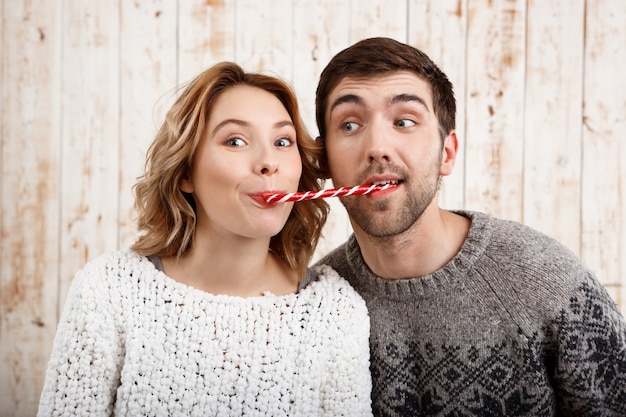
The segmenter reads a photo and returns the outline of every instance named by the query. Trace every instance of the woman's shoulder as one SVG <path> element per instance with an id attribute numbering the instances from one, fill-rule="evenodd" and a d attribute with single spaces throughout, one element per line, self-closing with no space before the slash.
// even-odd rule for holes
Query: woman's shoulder
<path id="1" fill-rule="evenodd" d="M 130 249 L 120 249 L 105 252 L 97 256 L 88 262 L 83 269 L 98 268 L 110 268 L 116 266 L 122 267 L 131 266 L 135 266 L 143 262 L 148 261 L 148 258 L 140 255 Z"/>
<path id="2" fill-rule="evenodd" d="M 318 293 L 324 293 L 326 297 L 335 302 L 343 300 L 352 303 L 356 306 L 365 308 L 365 303 L 362 298 L 346 279 L 339 275 L 337 271 L 330 266 L 325 264 L 318 264 L 311 268 L 313 272 L 317 274 L 317 279 L 308 286 Z"/>
<path id="3" fill-rule="evenodd" d="M 139 255 L 133 251 L 128 249 L 105 252 L 101 254 L 89 261 L 81 268 L 77 272 L 73 281 L 73 287 L 97 287 L 101 289 L 108 288 L 119 287 L 127 284 L 131 282 L 130 278 L 142 271 L 148 271 L 154 268 L 153 264 L 146 257 Z"/>

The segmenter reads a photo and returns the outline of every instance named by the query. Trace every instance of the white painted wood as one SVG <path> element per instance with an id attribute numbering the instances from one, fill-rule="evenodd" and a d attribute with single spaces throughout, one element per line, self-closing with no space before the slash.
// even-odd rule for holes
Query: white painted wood
<path id="1" fill-rule="evenodd" d="M 136 235 L 133 186 L 138 176 L 142 174 L 146 158 L 146 152 L 164 118 L 165 113 L 176 90 L 177 80 L 177 3 L 166 0 L 156 0 L 149 2 L 135 2 L 121 1 L 120 80 L 120 134 L 119 138 L 120 160 L 120 171 L 119 246 L 125 248 L 134 242 Z"/>
<path id="2" fill-rule="evenodd" d="M 538 229 L 559 240 L 580 255 L 581 197 L 580 193 L 581 163 L 581 134 L 584 31 L 584 0 L 560 0 L 548 2 L 536 0 L 528 2 L 526 81 L 524 104 L 524 157 L 523 222 Z"/>
<path id="3" fill-rule="evenodd" d="M 467 74 L 466 111 L 466 163 L 465 167 L 466 195 L 466 208 L 481 210 L 504 218 L 522 221 L 523 153 L 523 119 L 525 35 L 525 0 L 511 0 L 495 2 L 487 0 L 469 1 L 468 14 L 467 58 L 466 67 Z"/>
<path id="4" fill-rule="evenodd" d="M 350 15 L 350 2 L 338 2 L 334 0 L 321 0 L 313 3 L 307 0 L 294 0 L 294 39 L 292 84 L 296 90 L 304 120 L 310 132 L 314 137 L 318 137 L 318 130 L 315 119 L 315 93 L 321 72 L 333 56 L 342 49 L 350 44 L 350 26 L 345 24 L 345 17 Z"/>
<path id="5" fill-rule="evenodd" d="M 354 43 L 362 39 L 371 37 L 382 36 L 390 37 L 403 42 L 407 41 L 407 0 L 369 0 L 366 2 L 359 0 L 350 0 L 351 9 L 349 15 L 349 20 L 346 15 L 346 21 L 349 21 L 351 38 L 349 43 Z"/>
<path id="6" fill-rule="evenodd" d="M 210 2 L 197 0 L 179 1 L 178 22 L 178 61 L 179 73 L 178 77 L 179 83 L 187 82 L 209 67 L 221 61 L 233 61 L 235 52 L 235 11 L 234 7 L 235 1 Z"/>
<path id="7" fill-rule="evenodd" d="M 86 2 L 79 0 L 67 0 L 63 9 L 62 55 L 61 60 L 64 68 L 62 72 L 60 188 L 61 217 L 60 256 L 60 284 L 59 299 L 64 300 L 74 275 L 87 261 L 100 254 L 117 248 L 118 194 L 120 163 L 118 142 L 119 128 L 119 2 Z"/>
<path id="8" fill-rule="evenodd" d="M 59 3 L 33 0 L 25 2 L 17 1 L 3 1 L 1 21 L 2 43 L 0 64 L 2 105 L 0 120 L 2 148 L 0 188 L 1 192 L 0 313 L 0 416 L 25 416 L 34 415 L 57 322 L 59 249 L 59 197 L 60 141 L 59 132 L 60 110 L 60 63 L 59 56 L 61 19 Z"/>
<path id="9" fill-rule="evenodd" d="M 465 99 L 466 81 L 465 77 L 466 47 L 464 40 L 467 34 L 467 0 L 444 0 L 436 2 L 426 2 L 419 0 L 410 0 L 408 6 L 408 43 L 425 52 L 447 75 L 453 85 L 457 102 L 456 130 L 459 141 L 459 149 L 453 173 L 442 180 L 439 198 L 441 207 L 452 209 L 457 209 L 465 206 L 464 201 L 466 140 L 465 127 Z"/>
<path id="10" fill-rule="evenodd" d="M 625 287 L 626 270 L 626 145 L 623 138 L 626 127 L 626 80 L 624 76 L 626 64 L 626 28 L 624 24 L 626 13 L 626 1 L 587 1 L 585 33 L 584 100 L 582 163 L 584 175 L 581 179 L 582 195 L 582 257 L 591 270 L 597 273 L 603 284 Z M 622 301 L 622 312 L 626 307 Z"/>
<path id="11" fill-rule="evenodd" d="M 297 92 L 301 107 L 301 112 L 308 128 L 313 137 L 317 137 L 319 133 L 315 119 L 315 94 L 320 74 L 326 65 L 334 55 L 350 43 L 350 28 L 345 23 L 346 16 L 350 15 L 350 2 L 338 2 L 331 0 L 312 2 L 305 0 L 294 0 L 294 42 L 296 46 L 293 53 L 294 62 L 292 83 Z M 338 198 L 326 199 L 331 207 L 331 211 L 325 225 L 313 259 L 315 261 L 338 245 L 344 242 L 351 231 L 349 221 L 345 211 Z M 332 188 L 332 181 L 328 180 L 324 187 Z"/>
<path id="12" fill-rule="evenodd" d="M 0 416 L 34 416 L 57 320 L 71 277 L 85 261 L 113 247 L 127 247 L 135 238 L 132 186 L 143 169 L 146 151 L 176 91 L 175 87 L 217 61 L 234 60 L 248 69 L 276 74 L 292 82 L 298 94 L 306 124 L 315 136 L 314 96 L 320 72 L 335 53 L 365 36 L 389 36 L 413 44 L 428 53 L 450 77 L 456 88 L 461 155 L 452 176 L 444 179 L 441 200 L 443 207 L 477 209 L 523 222 L 557 238 L 579 254 L 622 308 L 626 310 L 626 198 L 626 151 L 621 135 L 626 129 L 626 81 L 622 74 L 626 63 L 626 3 L 620 0 L 531 1 L 445 0 L 440 1 L 324 0 L 227 0 L 221 1 L 81 2 L 77 0 L 0 0 L 0 167 L 3 173 L 0 182 Z M 332 213 L 316 254 L 316 259 L 344 241 L 352 230 L 339 200 L 332 199 Z"/>
<path id="13" fill-rule="evenodd" d="M 292 80 L 294 43 L 293 36 L 293 2 L 289 0 L 236 0 L 235 5 L 235 30 L 236 34 L 235 45 L 235 61 L 248 71 L 258 71 L 281 77 L 286 80 Z"/>

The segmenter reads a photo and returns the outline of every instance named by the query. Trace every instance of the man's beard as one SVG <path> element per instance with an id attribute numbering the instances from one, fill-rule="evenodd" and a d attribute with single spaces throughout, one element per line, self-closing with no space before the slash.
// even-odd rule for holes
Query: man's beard
<path id="1" fill-rule="evenodd" d="M 438 160 L 430 165 L 425 176 L 414 185 L 411 177 L 405 177 L 401 187 L 407 187 L 406 192 L 407 199 L 399 211 L 390 212 L 390 203 L 387 199 L 371 200 L 364 196 L 360 197 L 343 197 L 341 201 L 352 221 L 368 235 L 377 238 L 389 238 L 400 235 L 408 230 L 419 221 L 423 213 L 435 197 L 439 188 L 441 177 L 438 173 Z M 360 202 L 368 207 L 361 206 Z"/>

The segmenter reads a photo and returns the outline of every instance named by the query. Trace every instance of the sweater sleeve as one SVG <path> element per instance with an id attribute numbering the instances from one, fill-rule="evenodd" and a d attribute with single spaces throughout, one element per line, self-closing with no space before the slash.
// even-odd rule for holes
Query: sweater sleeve
<path id="1" fill-rule="evenodd" d="M 115 397 L 116 389 L 119 384 L 120 369 L 123 358 L 123 349 L 116 323 L 115 312 L 119 307 L 114 305 L 111 299 L 111 277 L 107 277 L 107 268 L 103 265 L 90 264 L 77 274 L 71 285 L 62 315 L 58 325 L 39 403 L 38 416 L 111 416 Z"/>
<path id="2" fill-rule="evenodd" d="M 626 324 L 623 316 L 606 291 L 590 273 L 570 296 L 569 306 L 561 311 L 554 323 L 556 347 L 553 381 L 560 416 L 626 416 Z"/>
<path id="3" fill-rule="evenodd" d="M 330 365 L 328 369 L 327 382 L 323 388 L 322 399 L 325 416 L 343 416 L 350 417 L 371 416 L 371 378 L 369 366 L 369 340 L 370 322 L 366 304 L 362 299 L 345 280 L 341 279 L 344 284 L 337 289 L 340 295 L 337 304 L 337 314 L 334 318 L 333 326 L 338 326 L 340 337 L 333 337 L 331 348 Z"/>

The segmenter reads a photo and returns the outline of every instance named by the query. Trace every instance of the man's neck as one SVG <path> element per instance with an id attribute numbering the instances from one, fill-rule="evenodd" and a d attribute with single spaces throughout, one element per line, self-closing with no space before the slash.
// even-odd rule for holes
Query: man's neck
<path id="1" fill-rule="evenodd" d="M 386 279 L 402 279 L 426 276 L 435 272 L 447 264 L 460 250 L 464 242 L 470 227 L 470 220 L 460 215 L 443 210 L 436 206 L 432 206 L 426 210 L 417 222 L 409 229 L 401 234 L 386 238 L 378 238 L 367 235 L 364 231 L 353 225 L 355 236 L 359 245 L 364 259 L 369 268 L 377 275 Z"/>

